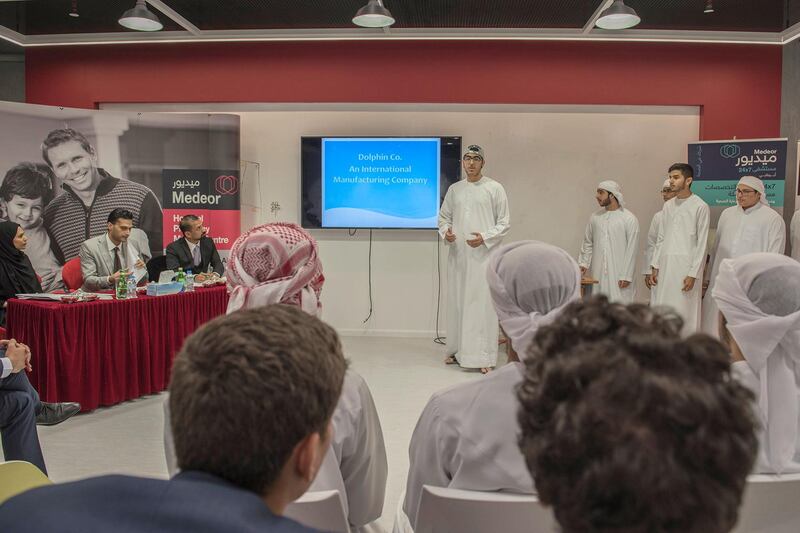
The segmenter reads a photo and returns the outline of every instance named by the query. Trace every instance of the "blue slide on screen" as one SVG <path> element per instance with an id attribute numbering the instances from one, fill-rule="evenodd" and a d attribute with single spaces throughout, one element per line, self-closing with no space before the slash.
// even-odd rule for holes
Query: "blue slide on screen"
<path id="1" fill-rule="evenodd" d="M 436 228 L 440 193 L 440 138 L 322 138 L 322 227 L 357 228 L 361 227 L 384 228 Z"/>

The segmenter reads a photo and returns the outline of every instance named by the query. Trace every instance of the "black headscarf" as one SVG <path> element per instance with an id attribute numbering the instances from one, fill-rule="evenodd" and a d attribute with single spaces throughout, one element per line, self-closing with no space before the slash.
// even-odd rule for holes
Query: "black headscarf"
<path id="1" fill-rule="evenodd" d="M 0 222 L 0 300 L 5 300 L 19 293 L 42 293 L 42 288 L 30 261 L 26 254 L 15 247 L 13 241 L 16 236 L 19 225 L 9 221 Z"/>

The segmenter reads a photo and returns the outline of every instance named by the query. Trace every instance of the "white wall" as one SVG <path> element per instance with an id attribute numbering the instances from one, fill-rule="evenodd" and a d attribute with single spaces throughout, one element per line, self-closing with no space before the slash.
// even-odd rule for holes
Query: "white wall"
<path id="1" fill-rule="evenodd" d="M 348 109 L 331 111 L 322 106 L 307 106 L 307 109 L 256 111 L 257 103 L 241 114 L 242 159 L 260 163 L 260 187 L 245 183 L 243 189 L 245 196 L 260 195 L 261 211 L 250 211 L 245 222 L 281 220 L 299 221 L 300 136 L 322 135 L 461 135 L 464 144 L 479 143 L 486 151 L 485 173 L 504 184 L 510 200 L 512 228 L 506 242 L 524 239 L 538 239 L 559 245 L 577 257 L 586 221 L 597 206 L 594 197 L 597 182 L 613 178 L 622 184 L 627 204 L 640 220 L 642 243 L 653 214 L 661 207 L 660 188 L 669 164 L 686 159 L 687 143 L 698 140 L 699 116 L 696 108 L 533 106 L 352 106 Z M 436 234 L 432 231 L 373 231 L 373 316 L 366 325 L 361 322 L 368 314 L 368 232 L 361 230 L 352 238 L 343 230 L 314 231 L 319 242 L 326 278 L 323 299 L 325 319 L 345 333 L 408 335 L 433 335 L 437 291 Z M 646 289 L 640 279 L 638 293 L 640 299 L 648 298 Z M 277 201 L 282 209 L 272 214 L 270 203 Z M 235 104 L 223 109 L 235 112 Z M 440 323 L 445 324 L 443 308 Z"/>

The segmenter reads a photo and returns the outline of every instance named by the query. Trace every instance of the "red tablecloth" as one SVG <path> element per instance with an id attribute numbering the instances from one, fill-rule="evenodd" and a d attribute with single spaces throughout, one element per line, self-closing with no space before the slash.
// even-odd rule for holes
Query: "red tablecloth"
<path id="1" fill-rule="evenodd" d="M 118 301 L 112 300 L 67 304 L 58 302 L 8 299 L 7 318 L 8 336 L 31 346 L 33 371 L 28 377 L 43 400 L 49 402 L 76 401 L 81 403 L 83 410 L 91 410 L 103 405 L 110 405 L 166 389 L 170 377 L 172 362 L 186 337 L 208 320 L 225 313 L 228 297 L 225 287 L 219 286 L 174 295 L 154 297 L 140 296 L 136 299 Z"/>

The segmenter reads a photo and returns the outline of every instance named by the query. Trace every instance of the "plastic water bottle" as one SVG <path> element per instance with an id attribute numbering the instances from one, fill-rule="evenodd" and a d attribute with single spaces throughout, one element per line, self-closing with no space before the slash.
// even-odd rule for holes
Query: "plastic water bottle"
<path id="1" fill-rule="evenodd" d="M 115 295 L 117 300 L 123 300 L 127 298 L 128 289 L 127 274 L 127 269 L 122 269 L 119 273 L 119 277 L 117 281 L 115 291 Z"/>
<path id="2" fill-rule="evenodd" d="M 175 281 L 181 283 L 183 286 L 185 291 L 186 276 L 182 268 L 183 267 L 179 267 L 175 278 Z"/>
<path id="3" fill-rule="evenodd" d="M 135 275 L 132 270 L 127 276 L 127 298 L 131 299 L 132 298 L 138 298 L 137 292 Z"/>
<path id="4" fill-rule="evenodd" d="M 187 269 L 185 277 L 184 290 L 190 292 L 194 291 L 194 277 L 193 273 L 191 269 Z"/>

